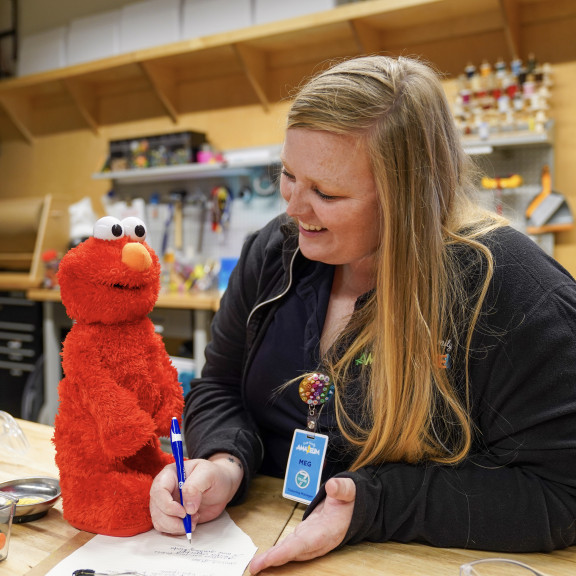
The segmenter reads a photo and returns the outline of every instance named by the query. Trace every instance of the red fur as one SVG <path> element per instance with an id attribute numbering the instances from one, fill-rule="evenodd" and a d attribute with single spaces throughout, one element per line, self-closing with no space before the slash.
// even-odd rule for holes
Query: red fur
<path id="1" fill-rule="evenodd" d="M 122 261 L 122 250 L 129 240 L 125 237 L 115 240 L 88 239 L 65 255 L 60 264 L 58 275 L 62 298 L 68 314 L 75 322 L 63 345 L 62 362 L 64 376 L 59 386 L 59 408 L 55 423 L 56 462 L 60 472 L 64 518 L 77 529 L 114 536 L 129 536 L 152 529 L 149 508 L 149 492 L 153 477 L 174 459 L 160 449 L 159 436 L 168 436 L 172 417 L 181 415 L 183 408 L 182 390 L 161 338 L 148 317 L 158 297 L 161 267 L 156 255 L 146 243 L 141 244 L 150 254 L 152 262 L 147 271 L 134 270 Z"/>

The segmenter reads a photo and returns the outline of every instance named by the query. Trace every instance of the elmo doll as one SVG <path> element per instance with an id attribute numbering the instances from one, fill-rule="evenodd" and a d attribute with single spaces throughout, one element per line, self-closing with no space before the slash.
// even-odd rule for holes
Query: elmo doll
<path id="1" fill-rule="evenodd" d="M 146 232 L 144 222 L 132 216 L 121 221 L 112 217 L 104 217 L 96 222 L 93 236 L 67 252 L 60 264 L 58 275 L 63 305 L 74 323 L 63 345 L 62 362 L 64 377 L 59 385 L 59 409 L 55 421 L 56 463 L 59 469 L 64 518 L 73 526 L 84 531 L 114 536 L 128 536 L 147 531 L 152 528 L 149 510 L 149 492 L 154 475 L 174 459 L 160 448 L 159 436 L 169 436 L 172 416 L 181 416 L 183 408 L 182 389 L 163 343 L 148 316 L 157 301 L 160 284 L 160 265 L 157 256 L 145 242 Z"/>

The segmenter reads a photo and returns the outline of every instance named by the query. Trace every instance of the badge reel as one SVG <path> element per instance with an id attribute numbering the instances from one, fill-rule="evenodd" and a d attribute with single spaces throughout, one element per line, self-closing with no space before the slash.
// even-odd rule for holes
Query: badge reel
<path id="1" fill-rule="evenodd" d="M 303 379 L 299 386 L 299 396 L 308 406 L 307 430 L 295 429 L 293 437 L 284 482 L 283 497 L 306 504 L 310 503 L 316 495 L 320 487 L 323 465 L 328 443 L 328 436 L 316 432 L 319 413 L 324 404 L 334 396 L 334 386 L 326 375 L 315 373 Z"/>

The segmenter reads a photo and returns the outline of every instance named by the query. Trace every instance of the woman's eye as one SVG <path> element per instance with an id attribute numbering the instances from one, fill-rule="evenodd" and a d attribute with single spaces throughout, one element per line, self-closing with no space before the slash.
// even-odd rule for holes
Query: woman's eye
<path id="1" fill-rule="evenodd" d="M 322 193 L 320 190 L 316 189 L 314 189 L 314 191 L 319 198 L 323 200 L 330 201 L 328 200 L 333 200 L 337 197 L 327 195 Z"/>
<path id="2" fill-rule="evenodd" d="M 95 223 L 93 231 L 93 236 L 98 239 L 107 240 L 116 240 L 124 236 L 124 231 L 121 222 L 116 217 L 107 216 L 100 219 Z"/>
<path id="3" fill-rule="evenodd" d="M 144 223 L 141 219 L 131 216 L 133 217 L 128 217 L 122 220 L 121 224 L 124 229 L 124 234 L 134 241 L 142 242 L 146 239 L 146 235 L 147 231 Z"/>
<path id="4" fill-rule="evenodd" d="M 324 194 L 317 188 L 313 188 L 314 193 L 322 200 L 326 200 L 327 201 L 336 199 L 337 197 Z M 285 168 L 281 168 L 281 174 L 290 180 L 295 180 L 294 176 L 288 172 L 287 172 Z"/>

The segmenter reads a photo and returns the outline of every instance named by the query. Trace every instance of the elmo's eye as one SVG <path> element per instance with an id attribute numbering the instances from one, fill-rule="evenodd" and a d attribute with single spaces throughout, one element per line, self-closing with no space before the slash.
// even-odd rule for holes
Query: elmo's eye
<path id="1" fill-rule="evenodd" d="M 122 220 L 121 225 L 123 226 L 125 235 L 129 237 L 130 239 L 135 241 L 142 242 L 146 239 L 146 227 L 143 221 L 136 217 L 128 217 Z"/>
<path id="2" fill-rule="evenodd" d="M 95 223 L 93 231 L 93 237 L 104 240 L 115 240 L 123 237 L 124 231 L 121 222 L 116 217 L 107 216 L 100 219 Z"/>

